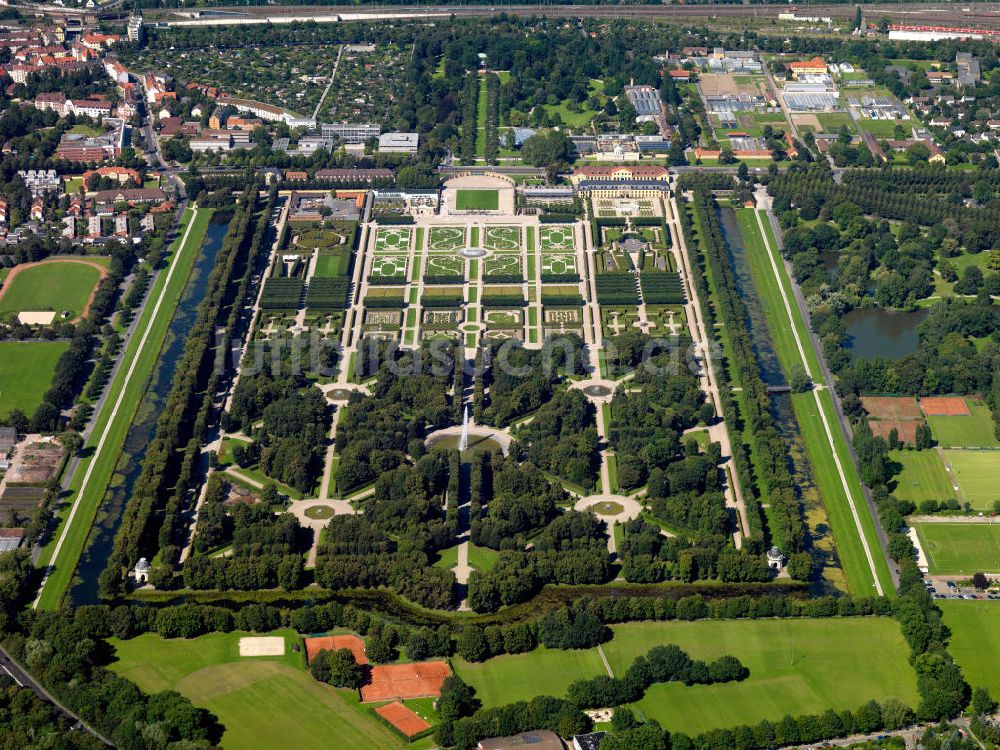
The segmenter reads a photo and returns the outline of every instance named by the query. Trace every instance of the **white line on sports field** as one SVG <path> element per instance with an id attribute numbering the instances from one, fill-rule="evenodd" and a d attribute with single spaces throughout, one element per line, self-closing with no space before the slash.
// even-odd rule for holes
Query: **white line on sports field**
<path id="1" fill-rule="evenodd" d="M 879 579 L 874 559 L 846 476 L 820 396 L 819 390 L 814 387 L 812 391 L 837 470 L 873 577 L 874 585 L 879 596 L 885 595 Z M 795 322 L 788 297 L 775 258 L 774 253 L 761 220 L 761 212 L 754 208 L 754 214 L 784 305 L 803 365 L 808 375 L 813 378 Z"/>
<path id="2" fill-rule="evenodd" d="M 32 608 L 37 609 L 50 574 L 57 559 L 89 482 L 92 473 L 104 448 L 107 434 L 115 420 L 126 391 L 154 323 L 158 315 L 160 307 L 168 291 L 171 278 L 175 270 L 192 228 L 196 222 L 197 212 L 195 208 L 176 252 L 173 257 L 165 280 L 142 335 L 120 389 L 109 418 L 105 422 L 104 429 L 83 478 L 80 488 L 77 493 L 49 561 Z"/>

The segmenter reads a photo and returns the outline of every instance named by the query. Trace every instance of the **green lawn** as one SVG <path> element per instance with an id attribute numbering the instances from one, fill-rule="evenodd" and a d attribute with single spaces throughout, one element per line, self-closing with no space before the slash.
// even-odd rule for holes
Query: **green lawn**
<path id="1" fill-rule="evenodd" d="M 75 318 L 81 313 L 89 297 L 100 280 L 100 272 L 90 265 L 59 260 L 44 263 L 24 269 L 13 278 L 0 301 L 0 320 L 21 311 L 70 311 L 70 318 Z"/>
<path id="2" fill-rule="evenodd" d="M 96 137 L 101 135 L 105 132 L 103 128 L 92 126 L 85 123 L 78 123 L 69 129 L 68 133 L 73 134 L 81 134 L 90 137 Z"/>
<path id="3" fill-rule="evenodd" d="M 613 626 L 615 638 L 603 647 L 614 672 L 619 675 L 636 657 L 658 643 L 675 643 L 695 658 L 712 659 L 728 654 L 736 655 L 750 671 L 750 678 L 740 683 L 687 687 L 677 684 L 654 685 L 639 704 L 644 714 L 672 730 L 691 734 L 737 724 L 753 724 L 765 719 L 780 720 L 783 716 L 855 708 L 870 699 L 882 700 L 894 696 L 915 707 L 917 699 L 915 675 L 907 660 L 908 651 L 897 622 L 887 618 L 813 619 L 809 620 L 707 621 L 697 622 L 635 623 Z"/>
<path id="4" fill-rule="evenodd" d="M 1000 696 L 1000 669 L 996 669 L 1000 661 L 1000 602 L 990 601 L 941 600 L 937 602 L 943 613 L 945 623 L 952 632 L 949 651 L 962 670 L 963 675 L 972 687 L 984 686 L 988 688 L 993 696 Z"/>
<path id="5" fill-rule="evenodd" d="M 73 194 L 78 192 L 82 186 L 83 181 L 83 177 L 75 177 L 64 181 L 64 189 L 66 194 Z"/>
<path id="6" fill-rule="evenodd" d="M 978 510 L 992 510 L 995 502 L 1000 499 L 1000 451 L 976 451 L 944 450 L 946 463 L 950 465 L 961 492 L 962 498 Z"/>
<path id="7" fill-rule="evenodd" d="M 38 566 L 52 565 L 52 570 L 40 594 L 38 606 L 43 609 L 58 609 L 69 586 L 101 501 L 107 488 L 131 422 L 147 386 L 152 369 L 160 353 L 170 323 L 202 244 L 213 212 L 209 209 L 188 209 L 184 213 L 177 237 L 171 246 L 170 265 L 158 274 L 152 285 L 149 298 L 141 313 L 133 336 L 129 341 L 122 356 L 122 365 L 108 388 L 108 395 L 69 487 L 69 492 L 57 514 L 55 527 L 38 561 Z M 64 532 L 65 523 L 74 503 L 77 507 L 72 523 Z M 57 558 L 53 555 L 61 538 L 62 542 Z M 117 403 L 119 408 L 112 421 L 111 415 Z M 159 299 L 160 304 L 155 316 L 154 310 Z"/>
<path id="8" fill-rule="evenodd" d="M 7 341 L 0 343 L 0 417 L 6 417 L 12 409 L 19 408 L 30 417 L 41 403 L 44 394 L 50 386 L 58 359 L 69 347 L 69 342 L 29 342 Z"/>
<path id="9" fill-rule="evenodd" d="M 869 132 L 878 139 L 893 139 L 895 136 L 895 129 L 897 125 L 902 125 L 905 131 L 909 132 L 909 127 L 904 121 L 890 120 L 877 120 L 864 118 L 857 121 L 861 130 Z"/>
<path id="10" fill-rule="evenodd" d="M 330 278 L 344 276 L 348 270 L 351 254 L 346 248 L 343 251 L 336 254 L 322 254 L 317 257 L 316 267 L 314 276 L 320 278 Z"/>
<path id="11" fill-rule="evenodd" d="M 497 190 L 485 189 L 458 189 L 456 196 L 456 206 L 457 210 L 497 210 L 499 203 L 499 193 Z"/>
<path id="12" fill-rule="evenodd" d="M 479 82 L 479 93 L 477 101 L 476 138 L 476 146 L 475 153 L 477 158 L 485 158 L 487 134 L 486 130 L 488 106 L 488 96 L 486 82 L 486 77 L 480 77 Z"/>
<path id="13" fill-rule="evenodd" d="M 915 676 L 907 660 L 908 651 L 897 623 L 889 618 L 832 618 L 791 620 L 670 622 L 642 622 L 611 626 L 615 637 L 602 646 L 614 673 L 621 676 L 634 659 L 656 645 L 675 644 L 687 650 L 691 657 L 709 660 L 728 654 L 736 655 L 750 669 L 750 677 L 742 683 L 688 687 L 677 684 L 653 685 L 638 706 L 647 717 L 659 720 L 667 729 L 694 734 L 720 727 L 755 723 L 763 719 L 780 720 L 783 716 L 855 708 L 871 698 L 882 700 L 893 695 L 914 706 L 917 701 Z M 474 686 L 486 707 L 542 695 L 563 696 L 569 682 L 606 673 L 596 650 L 559 651 L 540 648 L 531 653 L 498 657 L 477 665 L 453 658 L 456 673 Z"/>
<path id="14" fill-rule="evenodd" d="M 239 633 L 216 633 L 193 639 L 165 639 L 149 633 L 127 641 L 111 639 L 119 660 L 110 666 L 116 672 L 134 681 L 146 692 L 174 689 L 217 716 L 226 728 L 221 744 L 230 750 L 265 747 L 285 747 L 307 750 L 333 747 L 400 748 L 405 744 L 359 706 L 353 692 L 329 687 L 314 680 L 305 669 L 303 655 L 290 650 L 297 637 L 293 631 L 283 630 L 270 634 L 285 636 L 287 654 L 282 657 L 239 657 L 238 650 Z"/>
<path id="15" fill-rule="evenodd" d="M 864 596 L 875 593 L 872 573 L 850 504 L 852 499 L 884 594 L 893 592 L 892 580 L 880 548 L 873 519 L 866 503 L 860 481 L 838 423 L 830 395 L 825 391 L 819 391 L 819 405 L 813 393 L 793 394 L 792 401 L 816 482 L 823 498 L 838 550 L 840 561 L 853 593 Z M 760 212 L 763 236 L 754 209 L 737 209 L 737 218 L 773 342 L 784 372 L 789 378 L 793 364 L 802 364 L 815 383 L 820 377 L 819 359 L 808 333 L 806 323 L 794 299 L 791 281 L 777 252 L 776 238 L 764 212 Z M 845 489 L 837 464 L 838 460 L 846 478 L 850 497 Z M 825 426 L 829 426 L 836 452 L 836 459 Z M 782 286 L 788 301 L 787 307 L 781 292 Z"/>
<path id="16" fill-rule="evenodd" d="M 916 525 L 917 533 L 928 561 L 930 573 L 945 575 L 971 575 L 977 572 L 1000 573 L 1000 524 L 958 523 L 921 523 Z"/>
<path id="17" fill-rule="evenodd" d="M 837 133 L 842 126 L 847 125 L 852 132 L 856 130 L 851 116 L 847 113 L 818 113 L 816 116 L 824 132 Z"/>
<path id="18" fill-rule="evenodd" d="M 452 664 L 456 673 L 476 688 L 478 697 L 486 707 L 497 706 L 528 699 L 539 695 L 564 696 L 567 685 L 577 679 L 583 679 L 606 673 L 596 649 L 576 650 L 551 650 L 540 647 L 530 653 L 500 656 L 481 663 L 469 663 L 458 657 L 453 657 Z"/>
<path id="19" fill-rule="evenodd" d="M 927 420 L 935 440 L 944 448 L 955 447 L 995 447 L 1000 446 L 994 432 L 994 425 L 989 408 L 979 401 L 966 400 L 970 411 L 970 416 L 929 416 Z"/>
<path id="20" fill-rule="evenodd" d="M 893 490 L 895 496 L 901 500 L 908 500 L 918 505 L 925 500 L 943 501 L 955 497 L 955 493 L 952 487 L 939 455 L 935 450 L 899 450 L 890 452 L 890 459 L 900 464 L 903 468 L 895 477 L 895 486 Z"/>

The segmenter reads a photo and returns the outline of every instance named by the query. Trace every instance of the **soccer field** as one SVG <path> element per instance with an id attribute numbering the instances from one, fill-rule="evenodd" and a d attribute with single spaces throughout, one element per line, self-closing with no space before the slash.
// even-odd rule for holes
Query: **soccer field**
<path id="1" fill-rule="evenodd" d="M 1000 451 L 964 451 L 944 450 L 946 460 L 950 465 L 965 500 L 978 510 L 992 510 L 994 501 L 1000 500 Z"/>
<path id="2" fill-rule="evenodd" d="M 935 439 L 942 448 L 957 447 L 996 447 L 1000 444 L 995 437 L 993 420 L 988 407 L 981 403 L 969 400 L 967 404 L 971 414 L 964 416 L 929 416 L 927 420 Z"/>
<path id="3" fill-rule="evenodd" d="M 868 700 L 896 696 L 910 705 L 917 705 L 916 677 L 907 660 L 907 649 L 897 622 L 888 618 L 833 618 L 744 621 L 644 622 L 611 626 L 615 637 L 602 647 L 615 674 L 620 676 L 634 660 L 654 646 L 671 643 L 687 650 L 692 657 L 709 660 L 728 654 L 736 655 L 750 670 L 750 677 L 742 683 L 688 687 L 677 684 L 654 685 L 638 705 L 645 715 L 672 730 L 694 734 L 720 727 L 755 723 L 763 719 L 780 720 L 783 716 L 855 708 Z M 564 696 L 569 682 L 606 673 L 596 650 L 564 651 L 538 649 L 532 653 L 498 657 L 477 665 L 454 659 L 455 672 L 475 687 L 485 706 L 495 706 L 540 695 Z"/>
<path id="4" fill-rule="evenodd" d="M 977 572 L 995 573 L 1000 572 L 1000 524 L 956 523 L 921 523 L 916 525 L 917 533 L 928 561 L 930 573 L 946 575 L 957 574 L 971 575 Z"/>
<path id="5" fill-rule="evenodd" d="M 890 459 L 902 466 L 901 472 L 894 477 L 895 485 L 893 492 L 899 500 L 908 500 L 918 505 L 925 500 L 943 501 L 956 497 L 940 457 L 936 451 L 932 450 L 913 451 L 909 450 L 890 451 Z"/>
<path id="6" fill-rule="evenodd" d="M 993 696 L 1000 695 L 1000 669 L 996 668 L 1000 660 L 1000 602 L 992 601 L 941 600 L 937 602 L 943 613 L 945 623 L 952 632 L 949 651 L 962 670 L 963 675 L 970 685 L 987 687 Z"/>
<path id="7" fill-rule="evenodd" d="M 238 650 L 239 633 L 215 633 L 193 639 L 166 639 L 149 633 L 127 641 L 110 639 L 119 659 L 109 667 L 151 693 L 173 688 L 197 705 L 213 712 L 227 728 L 220 744 L 231 750 L 267 747 L 283 747 L 318 750 L 333 747 L 402 748 L 405 744 L 355 704 L 351 704 L 350 691 L 340 691 L 315 681 L 304 668 L 302 654 L 290 651 L 297 637 L 290 629 L 272 633 L 286 638 L 286 655 L 278 657 L 239 657 Z"/>
<path id="8" fill-rule="evenodd" d="M 0 343 L 0 417 L 5 417 L 13 408 L 18 408 L 31 417 L 41 402 L 44 394 L 50 386 L 58 358 L 69 348 L 69 342 L 25 342 L 9 341 Z"/>
<path id="9" fill-rule="evenodd" d="M 466 210 L 477 210 L 496 211 L 499 207 L 499 191 L 487 189 L 458 189 L 456 195 L 456 209 L 461 211 Z"/>
<path id="10" fill-rule="evenodd" d="M 20 311 L 69 311 L 72 319 L 80 314 L 101 277 L 101 271 L 88 263 L 58 260 L 25 267 L 9 280 L 0 298 L 0 320 Z"/>

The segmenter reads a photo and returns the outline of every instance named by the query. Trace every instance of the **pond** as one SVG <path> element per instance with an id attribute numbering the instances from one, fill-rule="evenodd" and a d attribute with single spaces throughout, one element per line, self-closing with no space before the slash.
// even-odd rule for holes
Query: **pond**
<path id="1" fill-rule="evenodd" d="M 853 358 L 864 358 L 883 357 L 897 359 L 916 351 L 919 341 L 917 327 L 929 315 L 929 310 L 923 309 L 912 311 L 895 311 L 876 307 L 855 309 L 843 316 L 848 336 L 847 348 Z"/>

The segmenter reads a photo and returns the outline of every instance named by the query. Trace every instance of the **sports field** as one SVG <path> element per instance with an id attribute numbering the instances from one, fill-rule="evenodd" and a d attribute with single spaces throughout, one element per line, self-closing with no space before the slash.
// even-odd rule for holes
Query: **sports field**
<path id="1" fill-rule="evenodd" d="M 902 466 L 901 472 L 894 477 L 895 485 L 893 492 L 899 500 L 908 500 L 918 505 L 925 500 L 943 501 L 956 497 L 940 457 L 935 450 L 912 451 L 908 450 L 890 451 L 890 459 Z"/>
<path id="2" fill-rule="evenodd" d="M 499 191 L 487 189 L 459 189 L 456 193 L 456 209 L 461 211 L 464 210 L 473 210 L 496 211 L 499 207 Z"/>
<path id="3" fill-rule="evenodd" d="M 957 481 L 963 498 L 977 510 L 992 510 L 994 502 L 1000 499 L 1000 451 L 979 451 L 945 450 L 944 454 L 947 463 L 951 465 L 953 474 Z"/>
<path id="4" fill-rule="evenodd" d="M 907 661 L 908 651 L 897 623 L 889 618 L 832 618 L 808 620 L 645 622 L 611 626 L 615 637 L 602 647 L 615 674 L 620 676 L 635 659 L 656 645 L 671 643 L 684 648 L 693 658 L 712 659 L 728 654 L 736 655 L 751 670 L 745 682 L 711 686 L 655 685 L 638 705 L 647 717 L 656 719 L 670 729 L 694 734 L 718 727 L 755 723 L 765 718 L 779 720 L 785 715 L 855 708 L 868 700 L 895 696 L 914 706 L 917 701 L 915 676 Z M 595 648 L 576 652 L 539 649 L 531 653 L 499 657 L 477 665 L 453 659 L 458 674 L 475 686 L 485 706 L 499 705 L 544 694 L 562 696 L 571 681 L 606 673 Z"/>
<path id="5" fill-rule="evenodd" d="M 928 416 L 927 420 L 931 428 L 933 436 L 941 447 L 997 447 L 1000 443 L 995 437 L 993 421 L 988 407 L 980 402 L 967 400 L 970 413 L 968 416 Z"/>
<path id="6" fill-rule="evenodd" d="M 654 685 L 638 705 L 647 716 L 674 730 L 692 734 L 720 727 L 755 723 L 763 719 L 780 720 L 783 716 L 855 708 L 868 700 L 896 697 L 913 706 L 917 704 L 916 677 L 908 662 L 908 650 L 897 622 L 888 618 L 835 618 L 810 620 L 717 621 L 652 623 L 631 623 L 612 627 L 616 637 L 603 648 L 616 675 L 656 643 L 674 643 L 687 651 L 693 658 L 713 659 L 726 654 L 736 655 L 750 671 L 749 679 L 739 683 L 690 687 L 674 684 Z"/>
<path id="7" fill-rule="evenodd" d="M 302 654 L 290 651 L 295 633 L 285 630 L 269 634 L 286 636 L 286 655 L 279 657 L 239 657 L 237 645 L 240 633 L 214 633 L 194 639 L 165 639 L 149 633 L 127 641 L 111 640 L 119 659 L 110 666 L 116 672 L 134 681 L 147 693 L 173 689 L 215 714 L 227 728 L 220 744 L 228 749 L 277 747 L 325 749 L 331 747 L 332 737 L 340 747 L 401 748 L 404 743 L 357 705 L 353 691 L 340 691 L 317 682 L 305 670 Z"/>
<path id="8" fill-rule="evenodd" d="M 0 343 L 0 417 L 5 417 L 13 408 L 19 408 L 30 417 L 41 403 L 44 394 L 50 386 L 58 358 L 69 348 L 69 342 L 30 342 L 8 341 Z"/>
<path id="9" fill-rule="evenodd" d="M 0 295 L 0 320 L 21 311 L 69 311 L 71 320 L 81 314 L 101 277 L 101 272 L 92 261 L 77 262 L 61 259 L 29 265 L 20 269 L 14 268 Z"/>
<path id="10" fill-rule="evenodd" d="M 949 646 L 949 652 L 961 668 L 966 681 L 973 687 L 983 686 L 988 688 L 993 696 L 1000 695 L 1000 669 L 996 668 L 1000 660 L 1000 602 L 994 601 L 941 600 L 937 602 L 943 613 L 945 622 L 952 634 Z"/>
<path id="11" fill-rule="evenodd" d="M 971 575 L 977 572 L 1000 573 L 1000 524 L 960 523 L 921 523 L 916 525 L 917 533 L 926 556 L 931 574 L 952 575 Z"/>

